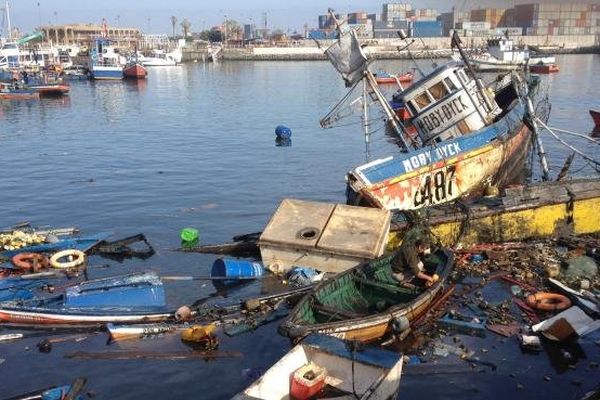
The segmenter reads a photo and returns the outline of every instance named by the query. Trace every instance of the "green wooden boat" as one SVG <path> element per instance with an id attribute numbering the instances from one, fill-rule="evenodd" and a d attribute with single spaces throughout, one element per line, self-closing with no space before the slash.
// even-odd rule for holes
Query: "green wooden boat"
<path id="1" fill-rule="evenodd" d="M 317 286 L 299 302 L 279 329 L 280 333 L 295 340 L 299 339 L 311 333 L 326 334 L 347 340 L 355 340 L 367 342 L 379 339 L 395 325 L 395 329 L 407 329 L 412 321 L 427 310 L 432 301 L 442 292 L 453 267 L 453 254 L 446 249 L 439 249 L 431 254 L 425 261 L 426 270 L 430 273 L 436 272 L 441 278 L 429 288 L 412 285 L 402 285 L 393 278 L 390 264 L 392 256 L 387 256 L 361 264 L 354 268 L 341 273 Z"/>

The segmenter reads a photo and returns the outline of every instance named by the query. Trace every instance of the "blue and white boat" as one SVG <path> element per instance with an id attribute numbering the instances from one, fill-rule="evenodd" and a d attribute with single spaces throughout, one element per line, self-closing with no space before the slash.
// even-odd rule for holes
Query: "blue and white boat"
<path id="1" fill-rule="evenodd" d="M 122 62 L 122 58 L 114 46 L 110 46 L 110 40 L 104 37 L 96 38 L 96 39 L 90 53 L 90 72 L 92 79 L 99 80 L 119 80 L 124 78 L 123 71 L 124 63 Z"/>
<path id="2" fill-rule="evenodd" d="M 36 297 L 0 303 L 0 322 L 35 327 L 51 327 L 100 326 L 110 322 L 121 324 L 132 324 L 161 322 L 174 318 L 174 312 L 166 310 L 164 290 L 162 283 L 156 274 L 150 273 L 138 273 L 122 276 L 110 277 L 98 279 L 81 283 L 73 287 L 67 288 L 65 293 L 46 298 Z"/>

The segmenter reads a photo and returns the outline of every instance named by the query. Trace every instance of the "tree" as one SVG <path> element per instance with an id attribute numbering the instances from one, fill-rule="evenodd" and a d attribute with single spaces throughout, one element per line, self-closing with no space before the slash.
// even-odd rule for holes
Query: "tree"
<path id="1" fill-rule="evenodd" d="M 242 34 L 243 30 L 240 24 L 237 21 L 229 19 L 231 20 L 225 20 L 223 24 L 223 30 L 224 40 L 235 39 L 233 40 L 238 40 L 242 38 Z"/>
<path id="2" fill-rule="evenodd" d="M 191 29 L 191 25 L 190 21 L 186 18 L 184 18 L 180 25 L 181 25 L 183 32 L 184 39 L 185 37 L 186 39 L 189 35 Z"/>
<path id="3" fill-rule="evenodd" d="M 172 26 L 172 35 L 174 39 L 175 37 L 175 28 L 178 20 L 177 17 L 173 16 L 171 16 L 170 19 Z"/>
<path id="4" fill-rule="evenodd" d="M 276 42 L 281 42 L 286 40 L 286 35 L 281 29 L 277 29 L 273 31 L 271 35 L 271 40 L 275 41 Z"/>

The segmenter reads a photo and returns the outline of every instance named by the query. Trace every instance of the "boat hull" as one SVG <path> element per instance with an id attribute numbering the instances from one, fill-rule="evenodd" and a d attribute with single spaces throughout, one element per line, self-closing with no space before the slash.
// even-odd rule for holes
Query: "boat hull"
<path id="1" fill-rule="evenodd" d="M 92 79 L 97 80 L 118 80 L 123 79 L 123 69 L 120 67 L 113 67 L 93 66 L 90 72 Z"/>
<path id="2" fill-rule="evenodd" d="M 589 110 L 589 112 L 594 122 L 596 128 L 600 129 L 600 111 L 593 110 Z"/>
<path id="3" fill-rule="evenodd" d="M 37 298 L 15 302 L 5 302 L 0 305 L 0 322 L 38 327 L 57 326 L 96 326 L 111 322 L 123 324 L 161 322 L 173 317 L 174 313 L 165 311 L 164 289 L 161 280 L 153 273 L 140 273 L 122 276 L 103 278 L 84 282 L 66 289 L 65 294 L 46 298 Z"/>
<path id="4" fill-rule="evenodd" d="M 131 65 L 124 68 L 123 73 L 125 78 L 141 79 L 145 79 L 147 75 L 147 71 L 141 64 L 137 63 L 132 65 Z"/>
<path id="5" fill-rule="evenodd" d="M 5 92 L 0 92 L 0 99 L 5 100 L 32 100 L 39 99 L 39 95 L 36 91 L 30 90 L 25 91 Z"/>
<path id="6" fill-rule="evenodd" d="M 36 91 L 41 97 L 48 96 L 61 96 L 69 93 L 70 89 L 69 85 L 59 84 L 54 85 L 42 85 L 30 86 L 31 89 Z"/>
<path id="7" fill-rule="evenodd" d="M 357 168 L 349 174 L 347 192 L 349 204 L 359 204 L 394 210 L 410 210 L 444 203 L 463 198 L 467 199 L 481 195 L 488 186 L 500 186 L 511 182 L 522 168 L 531 142 L 531 131 L 522 121 L 525 106 L 519 105 L 510 111 L 508 116 L 476 133 L 441 143 L 434 147 L 421 149 L 395 158 L 391 157 L 375 161 Z"/>
<path id="8" fill-rule="evenodd" d="M 600 209 L 600 179 L 579 179 L 565 182 L 552 182 L 509 188 L 503 197 L 487 198 L 468 204 L 462 210 L 452 206 L 445 206 L 427 209 L 422 217 L 428 224 L 432 233 L 444 246 L 455 246 L 459 244 L 467 246 L 483 243 L 496 243 L 537 239 L 568 233 L 579 235 L 600 232 L 600 216 L 596 210 Z M 411 225 L 407 222 L 394 225 L 388 237 L 388 248 L 397 248 L 403 239 L 403 234 Z"/>
<path id="9" fill-rule="evenodd" d="M 559 72 L 559 68 L 557 65 L 553 64 L 539 64 L 541 65 L 535 64 L 537 65 L 530 65 L 529 70 L 534 73 L 554 73 Z"/>
<path id="10" fill-rule="evenodd" d="M 313 335 L 291 350 L 245 390 L 233 397 L 234 400 L 251 399 L 290 399 L 291 376 L 300 368 L 311 362 L 320 367 L 326 369 L 326 381 L 337 389 L 351 394 L 355 392 L 358 398 L 365 400 L 386 399 L 395 398 L 399 389 L 402 370 L 402 354 L 374 348 L 370 348 L 354 352 L 350 350 L 345 342 L 329 337 Z M 350 398 L 350 396 L 338 397 L 334 398 Z"/>
<path id="11" fill-rule="evenodd" d="M 375 81 L 379 84 L 394 84 L 399 82 L 402 83 L 407 83 L 412 81 L 413 79 L 413 74 L 411 73 L 408 73 L 401 75 L 379 76 L 375 76 Z"/>
<path id="12" fill-rule="evenodd" d="M 109 323 L 130 324 L 162 322 L 173 318 L 173 313 L 129 313 L 129 314 L 89 312 L 90 313 L 71 313 L 66 310 L 63 312 L 58 311 L 54 312 L 43 308 L 20 308 L 0 307 L 0 322 L 18 325 L 37 326 L 46 327 L 50 326 L 55 327 L 90 326 L 99 326 Z"/>
<path id="13" fill-rule="evenodd" d="M 453 256 L 450 252 L 442 251 L 446 262 L 438 268 L 440 279 L 409 302 L 394 305 L 382 312 L 373 312 L 365 316 L 349 317 L 338 321 L 328 322 L 313 322 L 306 319 L 307 312 L 315 308 L 314 303 L 319 303 L 322 293 L 325 300 L 329 295 L 331 299 L 337 299 L 335 292 L 343 291 L 342 286 L 352 281 L 354 275 L 363 268 L 380 263 L 390 263 L 389 258 L 385 257 L 356 267 L 319 284 L 312 292 L 308 294 L 299 302 L 279 329 L 282 334 L 296 340 L 313 333 L 323 334 L 346 340 L 354 340 L 362 342 L 370 342 L 378 340 L 389 331 L 394 320 L 406 319 L 410 323 L 420 316 L 424 314 L 435 299 L 443 290 L 453 265 Z M 393 286 L 397 286 L 397 281 Z"/>

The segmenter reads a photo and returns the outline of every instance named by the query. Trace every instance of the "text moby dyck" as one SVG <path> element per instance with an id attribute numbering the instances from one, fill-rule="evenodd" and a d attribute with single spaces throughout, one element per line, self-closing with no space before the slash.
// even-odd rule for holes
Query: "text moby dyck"
<path id="1" fill-rule="evenodd" d="M 457 117 L 469 109 L 468 105 L 464 103 L 461 96 L 455 98 L 446 102 L 428 114 L 419 118 L 417 123 L 422 132 L 426 134 L 430 134 L 434 130 Z"/>
<path id="2" fill-rule="evenodd" d="M 449 144 L 442 145 L 434 149 L 425 151 L 411 157 L 403 161 L 403 165 L 406 172 L 410 172 L 415 169 L 417 169 L 430 163 L 434 161 L 438 161 L 448 157 L 456 155 L 461 152 L 460 147 L 458 143 L 451 143 Z M 433 158 L 435 155 L 435 160 Z"/>

